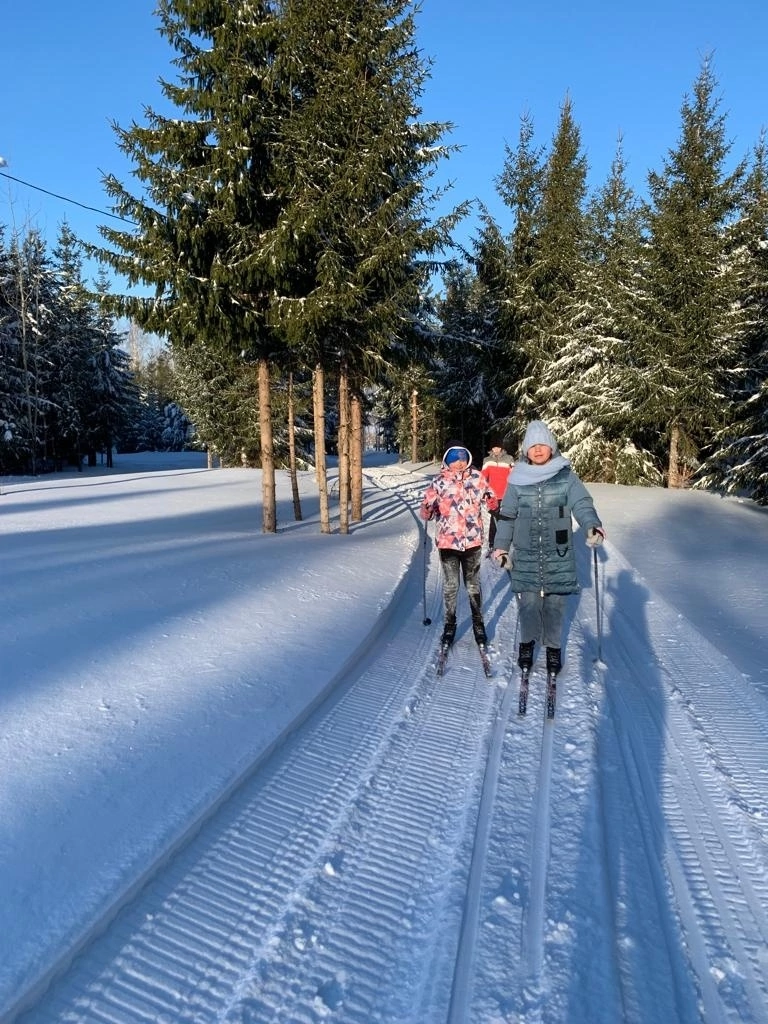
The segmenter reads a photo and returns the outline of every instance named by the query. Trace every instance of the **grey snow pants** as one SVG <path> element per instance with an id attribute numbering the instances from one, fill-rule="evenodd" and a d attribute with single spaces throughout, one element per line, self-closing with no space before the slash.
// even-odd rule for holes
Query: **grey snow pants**
<path id="1" fill-rule="evenodd" d="M 440 549 L 439 553 L 443 571 L 444 589 L 445 626 L 447 631 L 455 631 L 457 603 L 461 574 L 468 595 L 475 639 L 479 642 L 485 642 L 485 631 L 482 612 L 482 597 L 480 583 L 480 571 L 482 556 L 482 547 L 478 547 L 463 551 L 448 549 Z"/>

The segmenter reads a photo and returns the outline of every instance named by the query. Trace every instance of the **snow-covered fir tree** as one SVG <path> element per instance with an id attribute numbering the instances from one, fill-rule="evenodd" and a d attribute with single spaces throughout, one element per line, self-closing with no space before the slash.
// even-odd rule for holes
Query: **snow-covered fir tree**
<path id="1" fill-rule="evenodd" d="M 488 216 L 473 258 L 479 275 L 491 294 L 509 385 L 510 413 L 505 425 L 509 434 L 521 436 L 527 419 L 551 415 L 539 386 L 548 363 L 558 355 L 556 338 L 562 336 L 570 300 L 584 259 L 585 241 L 584 204 L 586 193 L 586 160 L 581 149 L 580 131 L 574 119 L 571 101 L 568 97 L 562 104 L 558 123 L 548 154 L 535 145 L 531 118 L 523 118 L 516 150 L 507 149 L 504 168 L 497 181 L 497 190 L 512 214 L 512 230 L 507 238 Z"/>
<path id="2" fill-rule="evenodd" d="M 168 338 L 172 347 L 186 349 L 191 359 L 200 347 L 232 353 L 246 352 L 259 368 L 258 382 L 251 399 L 261 416 L 260 456 L 263 472 L 263 529 L 269 533 L 275 530 L 274 474 L 269 408 L 269 362 L 283 346 L 267 320 L 276 281 L 263 251 L 263 236 L 275 226 L 285 197 L 274 165 L 281 121 L 288 114 L 292 100 L 290 85 L 275 72 L 282 22 L 278 3 L 229 4 L 216 0 L 162 0 L 157 9 L 161 33 L 176 52 L 177 81 L 163 83 L 164 94 L 177 110 L 176 116 L 164 116 L 148 108 L 145 125 L 116 126 L 120 147 L 133 163 L 145 192 L 134 196 L 111 174 L 104 181 L 118 213 L 136 224 L 130 231 L 101 227 L 107 243 L 97 254 L 132 284 L 139 281 L 154 286 L 153 298 L 120 296 L 115 306 L 148 330 Z"/>
<path id="3" fill-rule="evenodd" d="M 4 227 L 0 224 L 0 469 L 15 462 L 18 456 L 17 447 L 19 439 L 17 421 L 23 389 L 23 371 L 18 358 L 17 312 L 15 303 L 14 264 L 11 254 L 5 249 Z"/>
<path id="4" fill-rule="evenodd" d="M 345 531 L 346 480 L 350 474 L 353 489 L 362 485 L 360 453 L 346 438 L 348 401 L 361 402 L 367 384 L 379 380 L 392 362 L 404 363 L 402 350 L 413 338 L 409 323 L 417 314 L 429 267 L 419 263 L 447 242 L 447 221 L 431 222 L 428 216 L 434 198 L 425 186 L 438 161 L 450 151 L 440 141 L 446 125 L 420 121 L 418 104 L 427 68 L 414 43 L 415 27 L 411 4 L 402 0 L 368 0 L 350 5 L 346 0 L 294 0 L 286 6 L 285 72 L 299 100 L 281 132 L 291 181 L 291 198 L 273 235 L 271 252 L 285 283 L 275 305 L 278 321 L 297 357 L 315 371 L 315 435 L 319 475 L 323 475 L 324 380 L 338 381 L 340 430 L 341 528 Z M 357 460 L 351 475 L 345 467 L 346 457 Z M 321 508 L 322 529 L 329 527 Z"/>
<path id="5" fill-rule="evenodd" d="M 663 171 L 649 173 L 650 200 L 647 212 L 649 231 L 648 285 L 651 314 L 637 359 L 645 369 L 649 397 L 648 416 L 667 445 L 667 485 L 680 487 L 699 467 L 701 451 L 727 416 L 728 373 L 737 365 L 742 341 L 743 313 L 738 304 L 740 268 L 729 257 L 728 229 L 737 214 L 745 162 L 726 172 L 726 161 L 730 148 L 726 135 L 724 115 L 720 114 L 711 60 L 705 60 L 691 94 L 682 101 L 680 141 L 665 158 Z"/>
<path id="6" fill-rule="evenodd" d="M 553 346 L 554 357 L 542 367 L 539 394 L 562 449 L 566 451 L 577 472 L 586 479 L 631 484 L 660 483 L 662 478 L 636 412 L 644 389 L 641 370 L 636 363 L 637 342 L 644 330 L 644 241 L 640 204 L 627 184 L 621 142 L 607 182 L 590 201 L 585 220 L 585 251 L 573 290 L 567 298 Z"/>
<path id="7" fill-rule="evenodd" d="M 162 448 L 166 451 L 182 451 L 189 447 L 194 439 L 194 428 L 181 407 L 175 402 L 171 402 L 164 406 L 163 413 L 164 423 L 162 431 Z"/>
<path id="8" fill-rule="evenodd" d="M 493 333 L 499 342 L 499 374 L 506 382 L 508 393 L 506 414 L 496 426 L 501 432 L 521 438 L 527 413 L 517 408 L 519 400 L 515 385 L 525 377 L 539 331 L 543 304 L 536 288 L 536 270 L 538 257 L 542 195 L 545 171 L 545 154 L 534 142 L 534 124 L 528 115 L 521 119 L 517 148 L 506 147 L 504 168 L 496 180 L 496 188 L 511 217 L 511 229 L 507 235 L 485 210 L 482 215 L 482 229 L 474 247 L 473 261 L 479 280 L 485 287 L 493 320 Z"/>
<path id="9" fill-rule="evenodd" d="M 219 459 L 222 466 L 257 465 L 260 441 L 258 410 L 253 400 L 256 372 L 254 366 L 237 353 L 216 347 L 208 347 L 202 341 L 194 350 L 178 348 L 174 357 L 175 390 L 183 407 L 189 414 L 194 425 L 197 443 Z"/>
<path id="10" fill-rule="evenodd" d="M 3 335 L 3 377 L 6 382 L 3 417 L 2 464 L 6 471 L 37 473 L 53 462 L 52 445 L 56 439 L 48 434 L 47 425 L 51 399 L 55 386 L 49 354 L 50 341 L 56 326 L 56 284 L 50 258 L 40 233 L 33 228 L 22 237 L 13 235 L 4 260 L 3 293 L 4 316 Z"/>
<path id="11" fill-rule="evenodd" d="M 740 266 L 739 303 L 744 318 L 741 360 L 730 375 L 729 407 L 730 412 L 728 424 L 718 431 L 695 485 L 722 489 L 730 493 L 743 493 L 764 504 L 768 504 L 768 151 L 764 133 L 755 148 L 753 162 L 745 182 L 741 216 L 729 232 L 731 247 L 730 259 Z"/>
<path id="12" fill-rule="evenodd" d="M 0 422 L 3 428 L 0 443 L 0 465 L 7 470 L 35 473 L 72 465 L 80 467 L 85 453 L 94 462 L 96 451 L 109 451 L 114 433 L 137 415 L 126 354 L 118 348 L 120 339 L 96 298 L 83 280 L 81 245 L 66 223 L 61 224 L 54 254 L 50 257 L 39 233 L 32 229 L 24 238 L 14 238 L 10 248 L 0 253 L 3 270 L 0 280 L 0 356 L 3 386 L 0 395 Z"/>
<path id="13" fill-rule="evenodd" d="M 121 445 L 141 413 L 138 388 L 130 366 L 130 356 L 123 346 L 125 337 L 116 330 L 112 316 L 105 310 L 103 301 L 109 290 L 109 284 L 103 269 L 98 276 L 96 284 L 97 301 L 92 322 L 92 349 L 89 365 L 89 385 L 90 401 L 84 415 L 88 443 L 89 461 L 93 462 L 98 451 L 104 452 L 108 466 L 112 465 L 113 450 Z"/>
<path id="14" fill-rule="evenodd" d="M 567 97 L 561 108 L 559 120 L 543 171 L 540 207 L 537 219 L 536 250 L 529 267 L 529 284 L 536 298 L 536 327 L 525 348 L 526 368 L 513 390 L 517 405 L 518 426 L 522 429 L 523 421 L 534 417 L 548 418 L 552 412 L 540 387 L 547 365 L 559 357 L 560 340 L 563 336 L 571 300 L 585 255 L 585 204 L 587 163 L 581 147 L 581 132 L 574 119 L 571 101 Z"/>
<path id="15" fill-rule="evenodd" d="M 83 454 L 96 445 L 88 435 L 88 422 L 94 414 L 97 401 L 93 388 L 92 371 L 96 348 L 94 320 L 94 304 L 83 280 L 82 253 L 77 239 L 66 222 L 60 226 L 57 245 L 53 252 L 53 263 L 57 285 L 55 321 L 48 338 L 48 358 L 50 362 L 48 430 L 55 439 L 52 452 L 59 464 L 65 461 L 80 466 Z"/>

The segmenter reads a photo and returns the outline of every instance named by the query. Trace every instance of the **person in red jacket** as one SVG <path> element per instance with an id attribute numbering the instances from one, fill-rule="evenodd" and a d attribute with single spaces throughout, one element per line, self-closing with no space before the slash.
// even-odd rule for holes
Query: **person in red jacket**
<path id="1" fill-rule="evenodd" d="M 492 438 L 489 451 L 485 458 L 481 471 L 482 475 L 500 503 L 505 491 L 510 473 L 514 463 L 513 457 L 507 453 L 501 440 Z M 488 549 L 486 557 L 490 557 L 493 550 L 498 521 L 499 508 L 490 513 L 490 518 L 488 534 Z"/>
<path id="2" fill-rule="evenodd" d="M 425 520 L 437 519 L 438 524 L 436 541 L 443 571 L 445 620 L 441 643 L 446 647 L 451 645 L 455 637 L 457 600 L 461 573 L 469 597 L 474 638 L 479 647 L 485 647 L 487 639 L 482 610 L 482 598 L 480 584 L 480 570 L 484 530 L 482 509 L 495 510 L 498 506 L 498 500 L 479 471 L 471 465 L 471 453 L 463 445 L 453 445 L 444 454 L 440 474 L 434 478 L 427 488 L 421 505 L 420 516 Z"/>

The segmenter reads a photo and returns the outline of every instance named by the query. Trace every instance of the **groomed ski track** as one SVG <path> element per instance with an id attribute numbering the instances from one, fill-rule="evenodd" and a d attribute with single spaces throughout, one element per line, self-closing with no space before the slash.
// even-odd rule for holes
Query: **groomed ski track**
<path id="1" fill-rule="evenodd" d="M 600 556 L 601 628 L 599 648 L 594 583 L 586 549 L 580 551 L 584 593 L 573 605 L 554 721 L 545 720 L 543 659 L 533 666 L 527 716 L 517 716 L 516 615 L 506 576 L 483 560 L 485 617 L 493 647 L 494 677 L 486 680 L 470 633 L 466 603 L 444 677 L 435 677 L 434 662 L 442 617 L 439 565 L 428 544 L 427 607 L 433 626 L 422 625 L 423 565 L 418 552 L 398 609 L 324 703 L 267 758 L 170 861 L 157 867 L 144 889 L 80 950 L 69 968 L 20 1019 L 25 1024 L 239 1024 L 312 1022 L 438 1024 L 567 1024 L 768 1022 L 764 980 L 768 974 L 768 823 L 763 815 L 768 743 L 766 704 L 696 630 L 648 590 L 618 550 L 607 544 Z M 374 478 L 415 509 L 424 483 L 381 471 Z M 665 637 L 668 652 L 662 665 L 653 656 L 649 637 Z"/>

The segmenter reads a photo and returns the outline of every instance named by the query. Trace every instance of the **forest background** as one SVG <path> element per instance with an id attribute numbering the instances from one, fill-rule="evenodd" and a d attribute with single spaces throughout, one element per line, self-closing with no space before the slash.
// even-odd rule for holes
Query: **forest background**
<path id="1" fill-rule="evenodd" d="M 79 239 L 64 220 L 52 248 L 35 225 L 0 224 L 0 472 L 38 472 L 124 450 L 201 446 L 224 464 L 260 465 L 264 470 L 264 530 L 274 530 L 274 469 L 315 464 L 323 494 L 326 447 L 339 454 L 341 529 L 360 515 L 360 456 L 364 446 L 394 446 L 414 461 L 439 456 L 447 438 L 461 439 L 479 458 L 493 434 L 514 450 L 527 418 L 547 418 L 579 473 L 594 481 L 719 488 L 767 502 L 768 167 L 763 133 L 743 155 L 733 154 L 712 55 L 703 55 L 698 73 L 680 104 L 678 140 L 648 173 L 645 196 L 630 184 L 621 136 L 604 182 L 591 177 L 574 103 L 566 92 L 548 143 L 539 143 L 533 118 L 524 112 L 492 185 L 496 202 L 447 205 L 442 167 L 458 154 L 449 123 L 424 118 L 421 104 L 432 68 L 417 44 L 420 12 L 407 3 L 364 0 L 352 12 L 343 0 L 262 2 L 243 10 L 207 0 L 181 4 L 165 0 L 155 15 L 175 63 L 161 69 L 163 104 L 113 131 L 136 184 L 106 172 L 103 184 L 110 204 L 98 243 Z M 164 339 L 149 359 L 142 358 L 146 337 Z M 92 285 L 84 279 L 92 260 L 101 267 Z M 468 239 L 461 231 L 470 215 L 476 228 Z M 327 502 L 320 523 L 329 529 Z"/>

